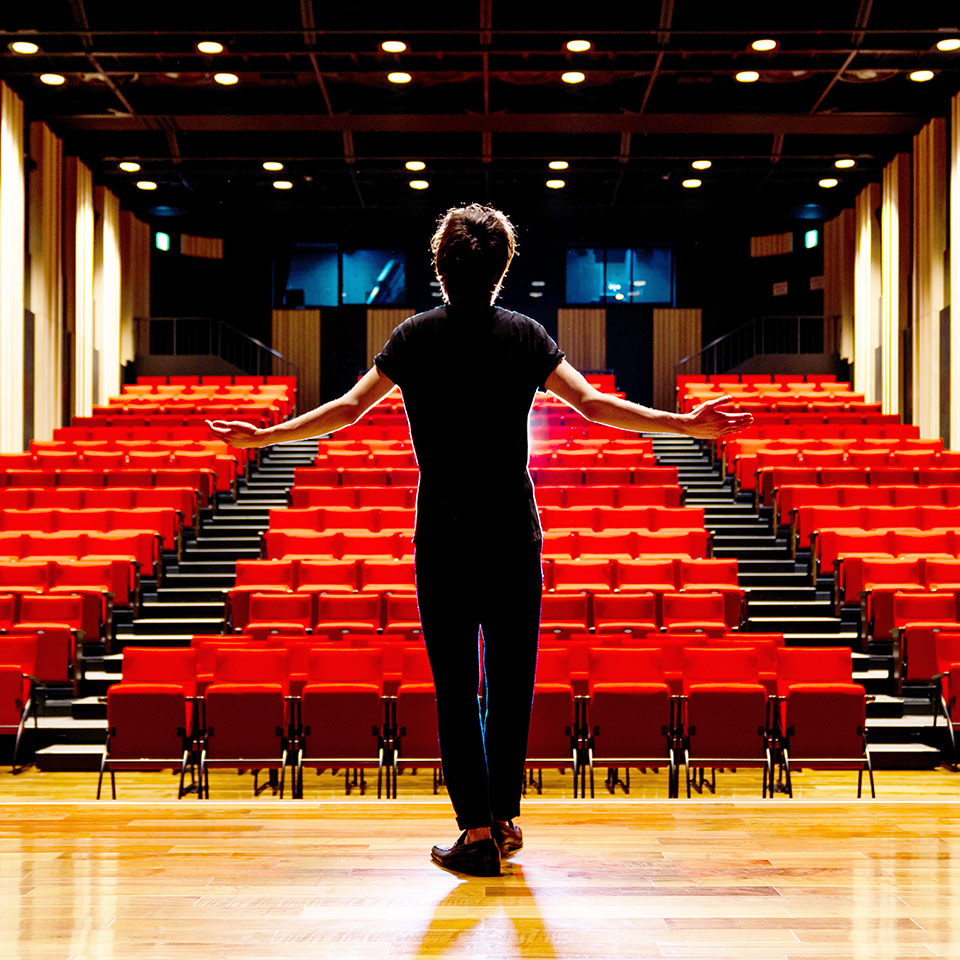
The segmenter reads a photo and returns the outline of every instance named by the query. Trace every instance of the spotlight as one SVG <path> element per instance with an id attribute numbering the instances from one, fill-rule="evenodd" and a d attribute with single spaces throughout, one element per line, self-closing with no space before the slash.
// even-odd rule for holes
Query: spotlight
<path id="1" fill-rule="evenodd" d="M 157 189 L 157 185 L 156 182 L 147 180 L 137 181 L 136 185 L 138 189 L 146 191 L 151 191 Z"/>
<path id="2" fill-rule="evenodd" d="M 555 160 L 548 163 L 548 168 L 552 170 L 567 170 L 569 167 L 569 162 L 562 160 Z"/>
<path id="3" fill-rule="evenodd" d="M 592 42 L 584 39 L 575 39 L 566 42 L 566 49 L 571 52 L 586 52 L 593 48 Z"/>
<path id="4" fill-rule="evenodd" d="M 292 181 L 284 180 L 277 180 L 272 183 L 273 188 L 279 190 L 287 190 L 292 189 L 293 185 Z"/>
<path id="5" fill-rule="evenodd" d="M 691 166 L 693 169 L 702 170 L 710 169 L 712 165 L 712 161 L 704 159 L 700 160 L 696 160 L 691 163 Z"/>
<path id="6" fill-rule="evenodd" d="M 9 49 L 16 54 L 25 55 L 32 55 L 39 52 L 39 46 L 35 43 L 28 41 L 18 40 L 20 41 L 14 41 L 9 44 Z"/>
<path id="7" fill-rule="evenodd" d="M 409 185 L 411 189 L 418 190 L 426 190 L 429 186 L 429 182 L 425 180 L 415 179 L 409 181 Z"/>
<path id="8" fill-rule="evenodd" d="M 217 41 L 200 41 L 195 45 L 198 52 L 206 54 L 221 54 L 224 50 L 224 45 Z"/>
<path id="9" fill-rule="evenodd" d="M 752 49 L 759 52 L 766 52 L 774 50 L 778 47 L 778 41 L 771 39 L 759 39 L 752 42 L 751 45 Z"/>
<path id="10" fill-rule="evenodd" d="M 735 74 L 735 78 L 738 82 L 745 83 L 751 83 L 757 81 L 759 78 L 759 73 L 751 70 L 746 70 L 744 71 L 740 71 Z"/>
<path id="11" fill-rule="evenodd" d="M 120 170 L 130 173 L 137 172 L 141 169 L 140 163 L 133 161 L 123 161 L 118 164 Z"/>
<path id="12" fill-rule="evenodd" d="M 699 179 L 693 178 L 682 180 L 682 185 L 684 188 L 693 189 L 698 188 L 702 185 L 702 181 Z"/>
<path id="13" fill-rule="evenodd" d="M 851 158 L 842 158 L 836 160 L 834 164 L 837 169 L 847 169 L 855 166 L 855 160 Z"/>
<path id="14" fill-rule="evenodd" d="M 837 186 L 839 182 L 836 178 L 823 178 L 818 181 L 818 185 L 822 188 L 828 189 L 833 188 Z"/>
<path id="15" fill-rule="evenodd" d="M 960 49 L 960 39 L 953 38 L 939 40 L 936 46 L 938 50 L 946 52 Z"/>
<path id="16" fill-rule="evenodd" d="M 934 78 L 934 72 L 930 70 L 916 70 L 908 73 L 909 79 L 915 82 L 926 82 Z"/>
<path id="17" fill-rule="evenodd" d="M 562 189 L 566 186 L 566 182 L 561 179 L 550 179 L 545 182 L 546 187 L 550 188 L 555 190 Z"/>
<path id="18" fill-rule="evenodd" d="M 239 77 L 235 74 L 226 72 L 216 73 L 213 78 L 216 83 L 227 86 L 238 84 Z"/>
<path id="19" fill-rule="evenodd" d="M 45 73 L 40 75 L 40 81 L 46 85 L 55 86 L 63 85 L 66 82 L 65 77 L 59 74 L 51 73 Z"/>
<path id="20" fill-rule="evenodd" d="M 395 72 L 388 73 L 387 78 L 389 82 L 396 84 L 405 84 L 411 82 L 412 78 L 409 73 L 397 71 Z"/>
<path id="21" fill-rule="evenodd" d="M 424 170 L 426 165 L 425 162 L 417 160 L 410 160 L 405 163 L 405 169 L 409 171 L 416 172 Z"/>
<path id="22" fill-rule="evenodd" d="M 566 71 L 561 76 L 561 80 L 566 83 L 571 84 L 575 84 L 583 82 L 585 79 L 585 74 L 578 71 Z"/>
<path id="23" fill-rule="evenodd" d="M 276 172 L 283 170 L 284 166 L 282 162 L 276 161 L 264 161 L 262 164 L 262 168 L 267 171 Z"/>
<path id="24" fill-rule="evenodd" d="M 397 40 L 388 40 L 381 42 L 380 47 L 382 51 L 389 53 L 400 53 L 405 52 L 408 48 L 405 42 Z"/>

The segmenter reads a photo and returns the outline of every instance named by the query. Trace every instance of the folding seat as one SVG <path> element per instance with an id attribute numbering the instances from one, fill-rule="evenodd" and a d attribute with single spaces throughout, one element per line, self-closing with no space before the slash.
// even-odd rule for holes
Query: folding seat
<path id="1" fill-rule="evenodd" d="M 891 507 L 891 487 L 881 486 L 857 485 L 845 485 L 837 488 L 823 488 L 836 490 L 838 497 L 838 506 L 845 507 Z"/>
<path id="2" fill-rule="evenodd" d="M 395 560 L 384 560 L 366 559 L 360 562 L 360 590 L 367 593 L 400 592 L 415 592 L 415 572 L 413 559 Z"/>
<path id="3" fill-rule="evenodd" d="M 705 529 L 678 531 L 639 531 L 635 534 L 636 556 L 655 555 L 695 558 L 708 556 L 711 536 Z"/>
<path id="4" fill-rule="evenodd" d="M 403 508 L 409 510 L 415 508 L 416 490 L 411 488 L 387 486 L 340 488 L 344 493 L 352 493 L 356 498 L 355 506 L 361 508 Z M 329 503 L 328 506 L 349 506 L 350 504 L 339 504 Z"/>
<path id="5" fill-rule="evenodd" d="M 886 640 L 893 627 L 893 596 L 898 591 L 923 592 L 923 587 L 920 560 L 870 558 L 862 560 L 861 575 L 861 625 L 862 635 Z"/>
<path id="6" fill-rule="evenodd" d="M 227 602 L 227 621 L 236 626 L 249 622 L 249 598 L 254 593 L 293 593 L 297 563 L 291 560 L 238 560 L 236 564 L 236 579 L 234 587 L 226 592 Z"/>
<path id="7" fill-rule="evenodd" d="M 582 503 L 577 497 L 575 502 L 569 505 L 575 506 L 586 505 L 593 505 L 590 495 L 590 488 L 584 487 L 575 487 L 569 488 L 542 486 L 536 489 L 536 501 L 539 507 L 551 507 L 558 508 L 565 505 L 564 501 L 569 499 L 569 494 L 574 492 L 586 494 L 586 498 Z M 0 493 L 0 502 L 2 502 L 2 493 Z M 602 489 L 614 489 L 612 488 L 598 488 Z"/>
<path id="8" fill-rule="evenodd" d="M 0 488 L 0 511 L 12 509 L 26 509 L 30 508 L 33 498 L 33 491 L 26 489 L 20 489 Z"/>
<path id="9" fill-rule="evenodd" d="M 757 655 L 758 677 L 766 689 L 768 696 L 777 695 L 778 671 L 778 653 L 783 647 L 783 637 L 748 633 L 740 633 L 721 636 L 709 636 L 703 639 L 700 645 L 713 648 L 726 649 L 737 648 L 755 650 Z"/>
<path id="10" fill-rule="evenodd" d="M 706 785 L 702 771 L 708 767 L 763 767 L 763 796 L 773 793 L 772 745 L 768 733 L 766 688 L 759 682 L 757 651 L 747 648 L 686 648 L 684 652 L 684 668 L 683 687 L 686 698 L 686 719 L 684 735 L 684 757 L 687 773 L 687 797 L 692 785 L 702 790 L 705 785 L 714 792 L 715 780 Z M 700 769 L 699 785 L 695 780 L 692 772 Z"/>
<path id="11" fill-rule="evenodd" d="M 667 632 L 700 632 L 723 636 L 728 626 L 725 619 L 724 598 L 722 594 L 714 592 L 708 593 L 678 592 L 662 594 L 662 623 Z M 740 626 L 738 622 L 731 626 Z"/>
<path id="12" fill-rule="evenodd" d="M 357 576 L 356 561 L 352 560 L 318 559 L 314 560 L 301 559 L 297 565 L 297 592 L 313 594 L 324 593 L 351 593 L 357 590 Z"/>
<path id="13" fill-rule="evenodd" d="M 295 509 L 334 507 L 357 507 L 356 488 L 332 487 L 318 487 L 294 486 L 291 490 L 291 499 L 290 506 Z"/>
<path id="14" fill-rule="evenodd" d="M 200 377 L 196 375 L 169 375 L 168 384 L 180 386 L 197 385 L 201 383 Z M 204 376 L 202 382 L 206 384 L 221 383 L 230 383 L 230 377 L 212 376 Z"/>
<path id="15" fill-rule="evenodd" d="M 216 654 L 213 682 L 207 687 L 204 696 L 204 726 L 200 762 L 200 789 L 209 800 L 209 770 L 212 766 L 254 769 L 254 794 L 258 792 L 257 777 L 261 769 L 280 770 L 280 797 L 284 791 L 284 775 L 288 760 L 289 742 L 289 717 L 285 700 L 289 690 L 287 653 L 281 650 L 219 650 Z"/>
<path id="16" fill-rule="evenodd" d="M 384 596 L 384 624 L 383 628 L 385 632 L 404 635 L 411 644 L 419 641 L 422 633 L 419 610 L 416 596 L 413 592 L 393 593 L 387 592 Z"/>
<path id="17" fill-rule="evenodd" d="M 910 625 L 925 624 L 939 624 L 950 625 L 958 622 L 957 609 L 957 596 L 952 592 L 941 592 L 911 593 L 898 591 L 893 595 L 892 614 L 892 630 L 902 630 Z"/>
<path id="18" fill-rule="evenodd" d="M 397 796 L 396 781 L 396 771 L 400 768 L 431 768 L 434 772 L 434 794 L 439 783 L 437 774 L 441 766 L 437 720 L 436 696 L 432 672 L 425 648 L 421 646 L 404 648 L 402 667 L 402 679 L 398 686 L 395 713 L 390 724 L 397 733 L 393 763 L 393 796 Z"/>
<path id="19" fill-rule="evenodd" d="M 102 630 L 105 636 L 111 636 L 114 606 L 130 606 L 129 570 L 114 561 L 103 559 L 69 562 L 54 562 L 50 564 L 50 580 L 49 593 L 54 595 L 68 593 L 81 595 L 84 599 L 84 612 L 82 628 L 86 637 L 97 638 Z"/>
<path id="20" fill-rule="evenodd" d="M 558 467 L 535 467 L 531 472 L 536 486 L 580 486 L 583 482 L 583 472 L 580 468 Z M 601 482 L 608 484 L 612 482 L 604 478 Z M 595 470 L 598 468 L 589 468 Z"/>
<path id="21" fill-rule="evenodd" d="M 117 509 L 128 509 L 133 507 L 135 503 L 135 488 L 126 489 L 122 488 L 102 488 L 98 489 L 82 491 L 83 509 L 96 509 L 100 510 Z"/>
<path id="22" fill-rule="evenodd" d="M 377 768 L 377 796 L 381 796 L 385 755 L 383 689 L 383 654 L 378 649 L 348 649 L 313 649 L 309 656 L 308 680 L 301 693 L 300 712 L 301 733 L 297 745 L 294 796 L 303 797 L 303 769 L 345 768 L 346 794 L 351 792 L 350 770 Z M 361 776 L 359 792 L 364 793 L 366 784 Z"/>
<path id="23" fill-rule="evenodd" d="M 581 479 L 570 485 L 571 489 L 581 482 L 586 486 L 599 486 L 630 485 L 633 481 L 635 470 L 648 468 L 613 467 L 607 466 L 588 466 L 583 469 Z M 541 478 L 540 483 L 547 482 Z"/>
<path id="24" fill-rule="evenodd" d="M 892 556 L 893 542 L 890 535 L 883 531 L 868 531 L 855 529 L 844 529 L 822 530 L 815 535 L 812 550 L 815 576 L 833 574 L 837 558 L 848 555 L 887 557 Z M 855 595 L 859 598 L 859 590 Z"/>
<path id="25" fill-rule="evenodd" d="M 674 466 L 646 466 L 634 468 L 632 475 L 632 482 L 636 485 L 647 485 L 678 484 L 678 468 Z"/>
<path id="26" fill-rule="evenodd" d="M 57 449 L 53 450 L 38 450 L 35 456 L 37 466 L 42 469 L 67 469 L 79 466 L 79 455 L 77 451 L 72 449 Z"/>
<path id="27" fill-rule="evenodd" d="M 597 634 L 630 634 L 641 636 L 656 631 L 659 623 L 657 596 L 652 592 L 632 592 L 630 593 L 596 593 L 593 598 L 593 621 Z"/>
<path id="28" fill-rule="evenodd" d="M 578 560 L 555 559 L 550 563 L 548 583 L 552 591 L 613 591 L 613 561 L 608 559 Z"/>
<path id="29" fill-rule="evenodd" d="M 339 467 L 338 471 L 341 484 L 345 486 L 358 486 L 387 485 L 390 481 L 391 470 L 384 468 L 362 467 Z"/>
<path id="30" fill-rule="evenodd" d="M 735 559 L 709 558 L 683 560 L 679 561 L 679 584 L 681 592 L 690 591 L 696 592 L 703 591 L 720 593 L 724 600 L 724 619 L 729 627 L 738 628 L 744 618 L 745 591 L 739 585 L 738 563 Z"/>
<path id="31" fill-rule="evenodd" d="M 949 488 L 935 486 L 892 485 L 879 489 L 887 491 L 892 506 L 955 506 L 955 504 L 944 504 L 944 491 Z"/>
<path id="32" fill-rule="evenodd" d="M 588 627 L 588 607 L 589 595 L 584 592 L 571 592 L 567 593 L 547 593 L 542 596 L 540 629 L 541 633 L 551 633 L 558 636 L 567 636 L 572 633 L 585 631 Z"/>
<path id="33" fill-rule="evenodd" d="M 892 532 L 892 548 L 896 556 L 915 556 L 927 558 L 937 556 L 947 558 L 956 556 L 952 535 L 949 531 L 933 530 L 899 529 Z"/>
<path id="34" fill-rule="evenodd" d="M 18 617 L 17 612 L 19 604 L 19 599 L 16 594 L 8 593 L 0 593 L 0 630 L 7 632 L 17 621 Z"/>
<path id="35" fill-rule="evenodd" d="M 922 579 L 924 588 L 929 591 L 947 590 L 956 592 L 960 590 L 960 559 L 929 558 L 922 561 L 923 569 Z M 3 589 L 2 580 L 0 580 L 0 589 Z"/>
<path id="36" fill-rule="evenodd" d="M 363 531 L 352 531 L 335 534 L 338 540 L 338 550 L 340 559 L 360 559 L 369 558 L 400 559 L 413 554 L 411 537 L 397 532 L 376 533 Z"/>
<path id="37" fill-rule="evenodd" d="M 574 691 L 570 676 L 569 652 L 561 648 L 541 648 L 538 654 L 531 720 L 528 734 L 525 769 L 538 769 L 537 790 L 542 793 L 542 766 L 557 766 L 563 772 L 568 765 L 573 769 L 574 797 L 577 794 L 578 756 L 577 719 L 575 712 Z"/>
<path id="38" fill-rule="evenodd" d="M 598 531 L 598 508 L 591 506 L 582 506 L 569 508 L 559 508 L 545 507 L 540 509 L 540 517 L 543 530 L 552 532 L 561 531 Z"/>
<path id="39" fill-rule="evenodd" d="M 27 539 L 22 533 L 16 532 L 10 533 L 0 532 L 0 561 L 5 562 L 13 562 L 19 557 L 26 546 Z"/>
<path id="40" fill-rule="evenodd" d="M 262 547 L 264 559 L 279 560 L 315 559 L 319 557 L 335 558 L 339 550 L 340 534 L 272 530 L 267 529 L 262 535 Z"/>
<path id="41" fill-rule="evenodd" d="M 313 632 L 333 636 L 352 633 L 376 633 L 381 628 L 381 599 L 379 594 L 360 594 L 346 595 L 320 594 L 317 601 L 317 621 Z"/>
<path id="42" fill-rule="evenodd" d="M 313 623 L 313 600 L 310 594 L 289 592 L 279 593 L 257 593 L 249 595 L 249 625 L 256 625 L 282 631 L 291 626 L 301 626 L 308 631 Z M 234 629 L 241 627 L 246 628 L 247 624 L 233 622 Z"/>
<path id="43" fill-rule="evenodd" d="M 110 470 L 102 473 L 102 481 L 98 486 L 147 487 L 154 486 L 155 471 L 151 469 L 146 469 L 126 467 L 122 470 Z"/>
<path id="44" fill-rule="evenodd" d="M 664 485 L 654 486 L 631 486 L 623 485 L 611 488 L 616 491 L 616 502 L 612 505 L 622 508 L 638 506 L 679 507 L 681 503 L 681 488 L 677 485 Z"/>
<path id="45" fill-rule="evenodd" d="M 348 467 L 353 468 L 357 467 L 372 466 L 373 462 L 368 450 L 364 449 L 327 449 L 324 464 L 335 468 Z"/>
<path id="46" fill-rule="evenodd" d="M 83 454 L 82 467 L 104 471 L 123 467 L 126 463 L 127 455 L 122 451 L 99 451 L 91 450 Z M 78 462 L 77 466 L 81 466 Z"/>
<path id="47" fill-rule="evenodd" d="M 339 474 L 337 470 L 328 468 L 296 467 L 294 473 L 294 486 L 335 486 L 339 484 Z"/>
<path id="48" fill-rule="evenodd" d="M 196 695 L 197 649 L 193 646 L 178 648 L 134 647 L 125 647 L 123 652 L 122 673 L 122 683 L 151 683 L 178 684 L 186 698 Z M 188 704 L 187 716 L 188 722 L 192 713 Z"/>
<path id="49" fill-rule="evenodd" d="M 848 461 L 850 465 L 860 468 L 882 468 L 892 465 L 892 460 L 890 452 L 885 450 L 864 449 L 858 448 L 851 448 L 848 452 Z"/>
<path id="50" fill-rule="evenodd" d="M 131 468 L 138 469 L 161 469 L 173 466 L 174 462 L 169 452 L 152 450 L 130 450 L 127 455 L 128 463 Z"/>
<path id="51" fill-rule="evenodd" d="M 270 622 L 258 623 L 250 622 L 244 629 L 244 635 L 235 635 L 225 638 L 230 642 L 242 641 L 246 643 L 250 642 L 264 646 L 284 640 L 308 640 L 313 641 L 316 636 L 317 640 L 322 639 L 316 634 L 308 636 L 308 629 L 301 624 L 294 623 L 278 624 Z"/>
<path id="52" fill-rule="evenodd" d="M 587 755 L 590 772 L 591 799 L 594 797 L 594 765 L 599 764 L 608 768 L 607 786 L 612 794 L 619 782 L 629 793 L 629 768 L 667 767 L 669 797 L 677 796 L 678 774 L 674 744 L 677 724 L 671 699 L 670 687 L 666 684 L 661 651 L 652 649 L 593 649 L 589 651 L 589 713 Z M 617 775 L 618 767 L 625 767 L 625 779 L 621 782 Z"/>
<path id="53" fill-rule="evenodd" d="M 50 581 L 49 561 L 43 560 L 22 560 L 20 561 L 0 561 L 0 593 L 5 594 L 11 593 L 46 592 Z"/>
<path id="54" fill-rule="evenodd" d="M 562 531 L 553 534 L 548 531 L 544 537 L 568 536 L 571 538 L 568 552 L 570 556 L 578 556 L 584 559 L 594 558 L 615 559 L 629 559 L 635 556 L 636 535 L 628 531 L 620 531 L 599 533 L 591 532 L 575 532 L 566 534 Z"/>
<path id="55" fill-rule="evenodd" d="M 15 469 L 11 468 L 6 470 L 7 487 L 16 487 L 51 488 L 57 485 L 59 474 L 53 470 L 35 469 Z"/>

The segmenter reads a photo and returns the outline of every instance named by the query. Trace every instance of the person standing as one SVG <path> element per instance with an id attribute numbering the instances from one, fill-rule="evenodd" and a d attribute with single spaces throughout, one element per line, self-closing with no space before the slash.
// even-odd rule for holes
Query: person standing
<path id="1" fill-rule="evenodd" d="M 665 432 L 710 439 L 750 425 L 750 414 L 727 414 L 717 408 L 727 397 L 716 398 L 685 414 L 654 410 L 597 391 L 577 372 L 539 322 L 494 305 L 516 249 L 516 230 L 504 213 L 489 206 L 471 204 L 446 211 L 431 240 L 433 263 L 445 305 L 406 319 L 395 329 L 367 373 L 342 396 L 292 420 L 265 429 L 238 422 L 212 421 L 213 434 L 234 446 L 255 447 L 327 434 L 353 423 L 397 385 L 402 393 L 420 473 L 414 538 L 416 586 L 423 638 L 434 677 L 442 769 L 461 835 L 451 847 L 434 846 L 430 857 L 441 867 L 477 876 L 499 876 L 500 860 L 523 847 L 519 815 L 539 637 L 542 535 L 528 464 L 528 419 L 537 390 L 551 391 L 587 419 L 634 432 Z M 478 699 L 480 664 L 478 638 L 482 632 L 483 712 Z"/>

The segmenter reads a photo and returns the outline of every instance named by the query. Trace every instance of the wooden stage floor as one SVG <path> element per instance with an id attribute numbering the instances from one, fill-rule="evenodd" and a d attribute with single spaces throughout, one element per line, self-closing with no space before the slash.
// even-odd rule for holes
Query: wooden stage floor
<path id="1" fill-rule="evenodd" d="M 496 879 L 465 878 L 440 870 L 428 860 L 431 843 L 452 841 L 456 834 L 446 799 L 299 801 L 82 802 L 5 799 L 0 803 L 0 957 L 21 960 L 83 960 L 319 958 L 699 958 L 870 958 L 960 957 L 960 805 L 949 801 L 638 800 L 607 797 L 592 802 L 536 798 L 524 807 L 526 846 Z"/>

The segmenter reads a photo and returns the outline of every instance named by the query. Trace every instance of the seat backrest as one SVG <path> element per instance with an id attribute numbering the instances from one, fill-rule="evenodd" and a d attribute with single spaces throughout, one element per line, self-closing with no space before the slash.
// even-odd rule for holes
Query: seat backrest
<path id="1" fill-rule="evenodd" d="M 664 593 L 662 600 L 664 625 L 676 622 L 710 621 L 723 622 L 725 609 L 723 594 L 706 592 L 702 593 L 683 592 L 681 593 Z"/>
<path id="2" fill-rule="evenodd" d="M 727 648 L 687 647 L 684 651 L 684 669 L 683 678 L 684 692 L 688 691 L 690 685 L 696 683 L 757 683 L 759 679 L 759 669 L 757 652 L 754 648 L 746 647 Z"/>
<path id="3" fill-rule="evenodd" d="M 312 599 L 309 594 L 293 593 L 272 594 L 264 593 L 255 593 L 250 596 L 249 615 L 251 621 L 260 622 L 280 621 L 294 623 L 299 623 L 308 628 L 312 626 Z"/>
<path id="4" fill-rule="evenodd" d="M 382 687 L 383 663 L 383 650 L 352 647 L 346 648 L 332 648 L 312 649 L 309 656 L 308 675 L 310 681 L 333 683 L 375 683 Z"/>
<path id="5" fill-rule="evenodd" d="M 183 686 L 185 695 L 193 695 L 196 689 L 197 651 L 194 647 L 181 648 L 125 647 L 123 653 L 123 663 L 122 672 L 123 682 L 148 683 L 175 683 Z"/>
<path id="6" fill-rule="evenodd" d="M 599 682 L 638 683 L 664 682 L 664 661 L 661 649 L 649 647 L 621 647 L 619 648 L 591 648 L 589 652 L 589 677 L 591 684 Z"/>
<path id="7" fill-rule="evenodd" d="M 570 683 L 570 661 L 569 652 L 563 648 L 541 648 L 538 653 L 536 671 L 536 683 Z"/>
<path id="8" fill-rule="evenodd" d="M 895 627 L 901 627 L 909 623 L 922 621 L 931 622 L 935 621 L 954 622 L 957 617 L 957 601 L 953 591 L 942 592 L 920 593 L 898 592 L 893 596 L 893 622 Z"/>
<path id="9" fill-rule="evenodd" d="M 849 647 L 784 647 L 777 652 L 778 692 L 783 694 L 791 683 L 852 683 L 852 653 Z"/>
<path id="10" fill-rule="evenodd" d="M 247 560 L 239 559 L 236 564 L 236 586 L 257 586 L 264 585 L 293 587 L 295 578 L 296 562 L 291 560 Z"/>
<path id="11" fill-rule="evenodd" d="M 433 675 L 426 649 L 422 646 L 416 647 L 410 646 L 404 648 L 402 663 L 402 682 L 425 683 L 433 683 Z"/>
<path id="12" fill-rule="evenodd" d="M 279 683 L 286 695 L 289 691 L 288 653 L 285 649 L 260 649 L 250 650 L 221 648 L 216 651 L 214 665 L 214 683 Z"/>

